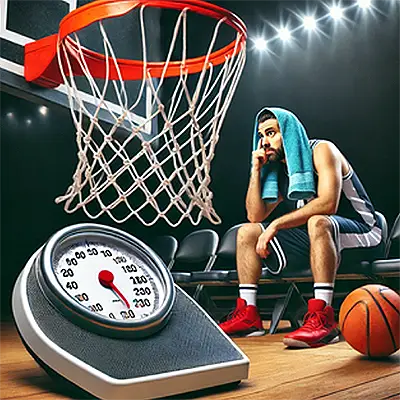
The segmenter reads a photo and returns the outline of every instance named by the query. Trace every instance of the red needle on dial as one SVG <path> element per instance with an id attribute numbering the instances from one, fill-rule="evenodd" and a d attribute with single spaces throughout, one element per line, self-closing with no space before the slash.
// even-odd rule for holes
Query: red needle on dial
<path id="1" fill-rule="evenodd" d="M 126 299 L 116 286 L 113 284 L 114 276 L 111 271 L 105 270 L 101 270 L 98 276 L 100 282 L 103 286 L 107 288 L 111 288 L 123 301 L 130 310 L 130 305 Z"/>

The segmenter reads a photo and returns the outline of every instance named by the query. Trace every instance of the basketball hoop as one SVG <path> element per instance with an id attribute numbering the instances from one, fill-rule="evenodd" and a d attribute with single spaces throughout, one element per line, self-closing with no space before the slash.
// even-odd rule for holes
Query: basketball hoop
<path id="1" fill-rule="evenodd" d="M 64 83 L 68 95 L 72 118 L 75 126 L 78 151 L 78 161 L 72 184 L 64 195 L 56 199 L 57 203 L 65 202 L 64 208 L 69 214 L 81 208 L 93 220 L 106 212 L 115 222 L 121 223 L 135 215 L 146 227 L 152 225 L 161 218 L 174 228 L 187 217 L 196 226 L 204 216 L 215 224 L 222 222 L 212 206 L 210 167 L 222 124 L 245 64 L 246 26 L 236 15 L 218 6 L 199 0 L 97 0 L 71 12 L 61 21 L 58 33 L 25 46 L 25 79 L 50 89 Z M 162 62 L 148 60 L 144 11 L 149 7 L 176 10 L 177 17 L 166 60 Z M 104 25 L 103 20 L 124 16 L 136 10 L 141 34 L 142 60 L 129 60 L 117 57 Z M 187 26 L 189 13 L 196 13 L 216 20 L 207 52 L 204 56 L 188 58 Z M 79 31 L 96 22 L 103 42 L 104 54 L 85 48 L 79 38 Z M 132 117 L 146 89 L 152 95 L 152 112 L 140 124 Z M 97 106 L 92 108 L 87 106 L 77 87 L 77 79 L 86 79 Z M 216 42 L 222 25 L 232 28 L 236 38 L 222 48 L 216 48 Z M 110 107 L 104 98 L 111 89 L 120 103 L 118 111 Z M 141 83 L 135 96 L 126 90 L 125 81 L 136 80 Z M 172 55 L 178 49 L 177 36 L 182 37 L 179 61 L 172 60 Z M 106 127 L 99 119 L 99 113 L 108 113 L 111 124 Z M 167 87 L 172 93 L 167 100 L 161 101 L 162 91 Z"/>

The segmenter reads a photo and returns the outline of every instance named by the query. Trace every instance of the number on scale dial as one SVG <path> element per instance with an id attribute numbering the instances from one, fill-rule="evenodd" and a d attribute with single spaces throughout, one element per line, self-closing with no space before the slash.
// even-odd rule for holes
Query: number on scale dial
<path id="1" fill-rule="evenodd" d="M 70 247 L 55 264 L 54 271 L 59 282 L 66 292 L 91 311 L 107 316 L 113 319 L 139 319 L 152 313 L 159 305 L 159 299 L 158 292 L 163 289 L 157 286 L 156 275 L 147 269 L 143 269 L 137 261 L 128 254 L 101 244 L 86 241 Z M 102 285 L 99 276 L 104 271 L 112 272 L 114 277 L 113 283 L 126 300 L 127 304 L 116 291 Z"/>

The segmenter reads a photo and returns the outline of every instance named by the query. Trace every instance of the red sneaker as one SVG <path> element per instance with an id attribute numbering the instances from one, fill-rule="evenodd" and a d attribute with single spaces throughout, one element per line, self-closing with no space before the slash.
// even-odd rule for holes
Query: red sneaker
<path id="1" fill-rule="evenodd" d="M 260 316 L 256 307 L 252 305 L 248 305 L 244 299 L 238 298 L 235 310 L 228 316 L 226 321 L 219 324 L 219 327 L 228 335 L 232 337 L 240 337 L 261 336 L 265 334 Z"/>
<path id="2" fill-rule="evenodd" d="M 334 311 L 332 307 L 327 305 L 324 300 L 316 299 L 310 299 L 308 302 L 308 311 L 304 318 L 304 322 L 303 326 L 295 331 L 290 333 L 284 337 L 283 342 L 287 347 L 313 348 L 323 346 L 327 344 L 335 343 L 339 341 L 339 331 L 334 316 Z"/>

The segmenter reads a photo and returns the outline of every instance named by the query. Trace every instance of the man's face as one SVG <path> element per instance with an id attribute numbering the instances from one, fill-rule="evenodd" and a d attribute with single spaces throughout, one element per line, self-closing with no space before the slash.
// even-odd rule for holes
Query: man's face
<path id="1" fill-rule="evenodd" d="M 269 119 L 259 124 L 258 129 L 258 135 L 262 142 L 262 146 L 265 151 L 269 161 L 283 161 L 285 157 L 282 139 L 282 136 L 278 122 L 276 119 Z"/>

